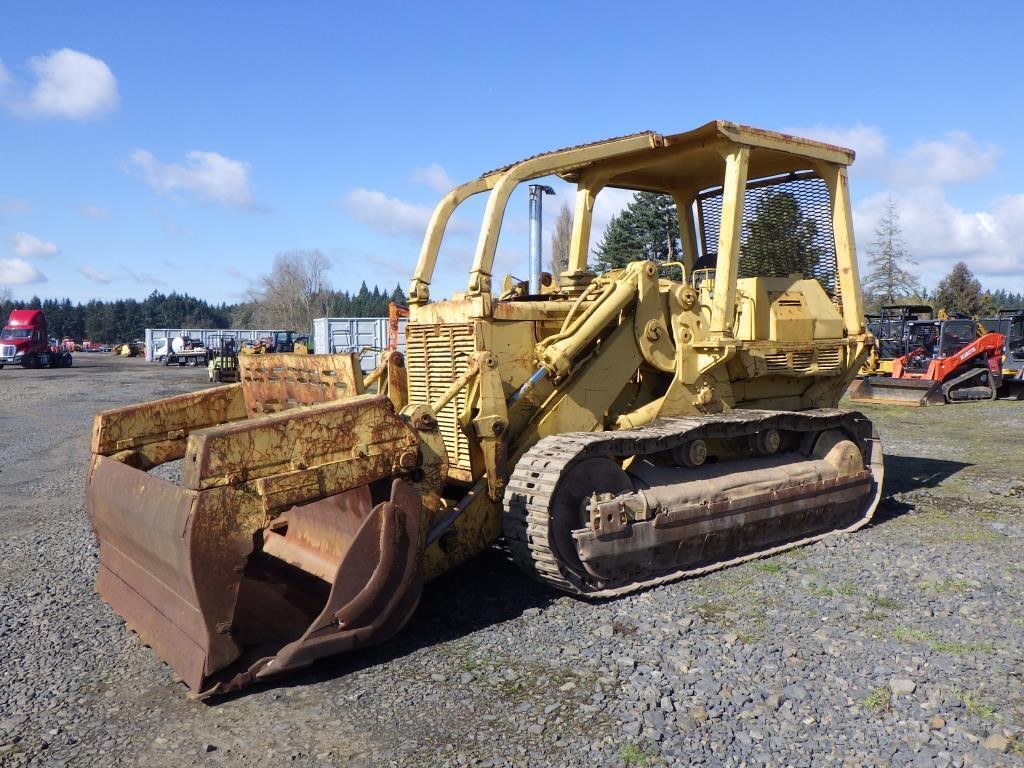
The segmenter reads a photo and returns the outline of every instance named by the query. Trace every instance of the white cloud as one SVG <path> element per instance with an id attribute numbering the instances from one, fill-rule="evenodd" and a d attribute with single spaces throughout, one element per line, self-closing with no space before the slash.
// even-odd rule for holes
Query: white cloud
<path id="1" fill-rule="evenodd" d="M 47 278 L 31 264 L 21 259 L 15 258 L 11 259 L 0 259 L 0 285 L 22 285 L 45 282 Z"/>
<path id="2" fill-rule="evenodd" d="M 111 210 L 93 204 L 84 204 L 79 207 L 80 212 L 87 217 L 98 220 L 103 220 L 111 218 Z"/>
<path id="3" fill-rule="evenodd" d="M 436 163 L 432 163 L 426 166 L 414 169 L 410 176 L 410 181 L 419 184 L 424 184 L 429 187 L 442 194 L 447 194 L 455 185 L 443 167 Z"/>
<path id="4" fill-rule="evenodd" d="M 344 209 L 354 218 L 374 230 L 389 235 L 403 235 L 418 238 L 423 237 L 432 212 L 430 207 L 409 203 L 397 198 L 389 197 L 380 191 L 356 188 L 347 195 L 342 202 Z"/>
<path id="5" fill-rule="evenodd" d="M 55 243 L 44 241 L 38 237 L 29 233 L 23 232 L 17 232 L 11 238 L 12 248 L 15 254 L 22 257 L 48 258 L 57 254 L 61 250 Z"/>
<path id="6" fill-rule="evenodd" d="M 887 138 L 878 127 L 859 124 L 851 126 L 825 126 L 821 125 L 801 127 L 792 127 L 784 129 L 785 133 L 819 141 L 854 150 L 856 157 L 849 173 L 855 178 L 871 178 L 884 176 L 888 170 L 889 159 L 888 155 Z"/>
<path id="7" fill-rule="evenodd" d="M 920 185 L 943 184 L 974 180 L 983 177 L 991 172 L 1001 151 L 995 144 L 980 145 L 963 131 L 951 131 L 939 139 L 919 140 L 905 153 L 896 159 L 892 171 L 892 178 L 895 183 L 910 185 Z"/>
<path id="8" fill-rule="evenodd" d="M 819 126 L 786 128 L 786 132 L 854 149 L 857 157 L 850 173 L 856 176 L 876 178 L 896 186 L 940 185 L 978 179 L 991 172 L 1001 152 L 998 146 L 991 144 L 981 145 L 964 131 L 951 131 L 938 138 L 917 140 L 909 149 L 896 153 L 890 152 L 886 135 L 877 127 L 859 124 L 851 127 Z"/>
<path id="9" fill-rule="evenodd" d="M 856 165 L 871 164 L 884 159 L 887 153 L 887 138 L 878 127 L 858 124 L 853 126 L 815 126 L 786 128 L 783 132 L 854 150 L 856 154 Z"/>
<path id="10" fill-rule="evenodd" d="M 1024 288 L 1024 253 L 1018 246 L 1024 239 L 1024 195 L 1010 195 L 967 210 L 949 203 L 944 186 L 979 179 L 991 173 L 1002 151 L 995 144 L 981 144 L 964 131 L 950 131 L 938 137 L 919 139 L 903 151 L 890 151 L 886 135 L 876 127 L 859 125 L 848 128 L 836 127 L 792 128 L 790 132 L 856 149 L 857 159 L 850 172 L 878 181 L 883 190 L 857 203 L 854 208 L 854 221 L 862 264 L 865 270 L 875 228 L 890 197 L 896 205 L 906 250 L 918 263 L 910 268 L 930 289 L 960 261 L 964 261 L 987 288 L 1009 287 L 1016 291 Z"/>
<path id="11" fill-rule="evenodd" d="M 633 191 L 614 188 L 605 188 L 596 196 L 592 217 L 590 245 L 592 250 L 598 246 L 602 239 L 605 231 L 613 216 L 617 215 L 633 201 L 635 193 Z M 570 200 L 570 208 L 572 204 Z"/>
<path id="12" fill-rule="evenodd" d="M 105 284 L 110 283 L 113 278 L 109 275 L 89 266 L 81 267 L 79 272 L 89 280 L 96 283 Z"/>
<path id="13" fill-rule="evenodd" d="M 913 269 L 925 285 L 932 287 L 951 270 L 956 261 L 964 261 L 982 280 L 983 288 L 1009 287 L 1016 291 L 1024 287 L 1024 254 L 1018 245 L 1024 238 L 1024 195 L 1011 195 L 993 201 L 989 210 L 969 211 L 958 208 L 950 203 L 941 189 L 936 187 L 918 187 L 877 194 L 860 202 L 854 209 L 856 234 L 864 265 L 874 236 L 873 231 L 882 214 L 887 199 L 891 196 L 899 213 L 899 221 L 907 251 L 918 263 Z M 1006 278 L 1011 278 L 1011 285 L 1006 285 Z"/>
<path id="14" fill-rule="evenodd" d="M 116 79 L 106 63 L 87 54 L 65 48 L 45 55 L 33 57 L 27 65 L 35 77 L 35 83 L 27 86 L 18 83 L 7 70 L 0 71 L 0 86 L 6 85 L 7 96 L 4 100 L 11 111 L 26 116 L 59 117 L 77 120 L 86 120 L 99 117 L 115 109 L 120 104 Z"/>
<path id="15" fill-rule="evenodd" d="M 164 163 L 158 160 L 148 150 L 138 149 L 133 152 L 130 158 L 130 164 L 141 176 L 147 185 L 160 195 L 181 191 L 191 194 L 203 201 L 231 207 L 254 209 L 255 205 L 249 186 L 249 164 L 214 152 L 196 151 L 187 152 L 183 163 Z"/>

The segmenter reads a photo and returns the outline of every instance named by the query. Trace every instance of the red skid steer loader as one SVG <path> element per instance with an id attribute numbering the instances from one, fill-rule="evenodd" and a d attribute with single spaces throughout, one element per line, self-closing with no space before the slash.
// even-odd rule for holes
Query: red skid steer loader
<path id="1" fill-rule="evenodd" d="M 855 381 L 848 392 L 852 401 L 919 406 L 924 405 L 939 405 L 952 402 L 995 399 L 1002 382 L 1001 358 L 1005 339 L 1001 333 L 981 333 L 975 321 L 966 319 L 914 321 L 908 329 L 910 353 L 894 359 L 891 376 L 875 376 Z"/>

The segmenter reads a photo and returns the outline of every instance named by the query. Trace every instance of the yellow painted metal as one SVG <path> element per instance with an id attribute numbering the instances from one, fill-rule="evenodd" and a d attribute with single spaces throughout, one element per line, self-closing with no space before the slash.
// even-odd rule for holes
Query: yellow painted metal
<path id="1" fill-rule="evenodd" d="M 437 576 L 493 543 L 501 533 L 501 496 L 513 466 L 537 441 L 548 435 L 641 426 L 659 417 L 716 413 L 735 408 L 801 409 L 834 406 L 873 348 L 864 326 L 846 171 L 854 153 L 837 147 L 719 121 L 676 135 L 645 133 L 543 154 L 488 173 L 453 190 L 435 207 L 411 282 L 404 368 L 398 356 L 389 356 L 365 381 L 353 356 L 260 355 L 241 359 L 242 383 L 100 414 L 93 429 L 93 450 L 103 478 L 122 477 L 123 466 L 108 470 L 110 460 L 142 469 L 183 456 L 183 485 L 172 493 L 152 477 L 138 487 L 166 491 L 180 509 L 199 503 L 211 526 L 223 524 L 222 538 L 231 542 L 231 568 L 260 542 L 256 533 L 293 508 L 397 476 L 405 478 L 422 500 L 430 533 L 421 553 L 425 577 Z M 737 278 L 748 181 L 808 171 L 818 174 L 828 190 L 837 264 L 837 296 L 831 297 L 818 281 L 803 276 Z M 552 173 L 577 186 L 568 268 L 558 287 L 542 297 L 493 297 L 491 269 L 507 203 L 516 185 Z M 588 271 L 595 203 L 607 188 L 667 193 L 676 199 L 682 244 L 678 266 L 666 270 L 642 261 L 595 277 Z M 432 302 L 429 288 L 446 228 L 461 203 L 489 191 L 466 293 Z M 697 195 L 722 188 L 716 269 L 693 272 L 702 245 L 693 209 Z"/>
<path id="2" fill-rule="evenodd" d="M 454 210 L 469 197 L 492 188 L 499 178 L 498 174 L 490 174 L 459 186 L 447 194 L 435 208 L 429 223 L 409 290 L 409 301 L 411 306 L 429 302 L 429 285 L 435 268 L 445 229 Z"/>
<path id="3" fill-rule="evenodd" d="M 736 295 L 732 288 L 737 280 L 742 223 L 750 150 L 748 146 L 738 146 L 731 149 L 725 156 L 725 171 L 723 185 L 722 210 L 717 255 L 716 282 L 726 285 L 726 290 L 718 290 L 715 294 L 711 319 L 711 334 L 722 336 L 732 336 Z"/>
<path id="4" fill-rule="evenodd" d="M 246 416 L 245 404 L 240 383 L 167 398 L 147 403 L 104 411 L 97 414 L 93 424 L 91 450 L 94 455 L 117 455 L 119 461 L 144 469 L 169 461 L 179 459 L 184 455 L 186 437 L 191 431 L 242 419 Z"/>
<path id="5" fill-rule="evenodd" d="M 316 354 L 274 353 L 248 356 L 239 360 L 241 385 L 247 411 L 250 416 L 273 413 L 300 406 L 347 398 L 363 394 L 363 378 L 359 365 L 358 353 L 338 354 Z"/>
<path id="6" fill-rule="evenodd" d="M 818 164 L 819 172 L 828 185 L 832 210 L 832 221 L 837 258 L 839 291 L 842 302 L 844 321 L 848 335 L 865 334 L 863 302 L 855 246 L 852 210 L 849 192 L 847 169 L 843 166 Z"/>
<path id="7" fill-rule="evenodd" d="M 489 197 L 470 275 L 468 291 L 472 293 L 491 293 L 491 269 L 506 205 L 511 192 L 522 182 L 545 175 L 555 174 L 588 164 L 634 152 L 650 149 L 657 145 L 658 137 L 654 134 L 642 134 L 635 136 L 612 140 L 538 156 L 516 164 L 504 172 Z"/>
<path id="8" fill-rule="evenodd" d="M 592 218 L 593 210 L 597 195 L 602 187 L 596 183 L 585 184 L 581 183 L 576 191 L 575 208 L 570 242 L 568 272 L 584 271 L 587 267 L 587 258 L 591 236 Z"/>

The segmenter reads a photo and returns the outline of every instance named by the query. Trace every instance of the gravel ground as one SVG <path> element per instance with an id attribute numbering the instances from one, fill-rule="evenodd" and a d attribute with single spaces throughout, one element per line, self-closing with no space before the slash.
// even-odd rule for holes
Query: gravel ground
<path id="1" fill-rule="evenodd" d="M 92 592 L 97 553 L 82 500 L 90 422 L 95 410 L 205 387 L 205 372 L 80 354 L 69 371 L 0 370 L 0 427 L 7 448 L 0 469 L 1 523 L 6 534 L 0 541 L 0 764 L 15 766 L 104 765 L 514 766 L 813 765 L 1024 765 L 1024 579 L 1020 553 L 1024 540 L 1024 403 L 1002 402 L 924 409 L 868 408 L 886 443 L 886 496 L 874 523 L 863 532 L 623 599 L 593 604 L 552 593 L 530 581 L 495 551 L 429 585 L 412 624 L 392 643 L 320 664 L 303 676 L 210 705 L 186 699 L 184 687 Z"/>

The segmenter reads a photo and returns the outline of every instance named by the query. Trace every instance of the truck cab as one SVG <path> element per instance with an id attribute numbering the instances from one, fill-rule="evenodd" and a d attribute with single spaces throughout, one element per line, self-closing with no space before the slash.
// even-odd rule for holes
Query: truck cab
<path id="1" fill-rule="evenodd" d="M 21 309 L 12 311 L 6 324 L 0 332 L 0 366 L 19 364 L 26 368 L 45 367 L 67 367 L 71 365 L 71 355 L 65 351 L 53 351 L 49 342 L 45 317 L 41 310 Z"/>

